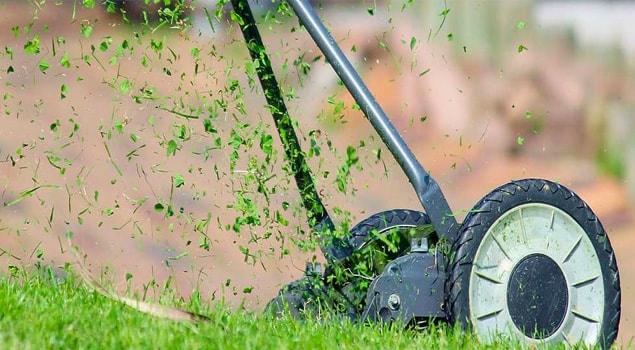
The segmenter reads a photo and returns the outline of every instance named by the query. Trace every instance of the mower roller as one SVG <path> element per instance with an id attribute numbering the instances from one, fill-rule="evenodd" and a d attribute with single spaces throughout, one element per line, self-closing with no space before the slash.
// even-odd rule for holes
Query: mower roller
<path id="1" fill-rule="evenodd" d="M 562 185 L 543 179 L 526 179 L 509 182 L 493 190 L 477 203 L 462 223 L 458 223 L 439 185 L 421 165 L 310 5 L 306 0 L 286 0 L 299 20 L 341 80 L 407 176 L 422 206 L 423 211 L 396 209 L 375 214 L 362 221 L 344 235 L 335 235 L 335 226 L 320 198 L 299 142 L 248 1 L 231 0 L 282 144 L 301 196 L 311 230 L 319 236 L 321 248 L 327 262 L 324 268 L 318 264 L 308 262 L 304 277 L 285 286 L 267 306 L 267 310 L 277 315 L 288 314 L 298 318 L 317 317 L 325 309 L 343 317 L 362 322 L 398 322 L 419 327 L 431 322 L 449 322 L 472 332 L 484 343 L 507 338 L 530 344 L 584 344 L 606 348 L 616 341 L 621 305 L 619 276 L 615 256 L 604 228 L 589 206 L 577 195 Z"/>

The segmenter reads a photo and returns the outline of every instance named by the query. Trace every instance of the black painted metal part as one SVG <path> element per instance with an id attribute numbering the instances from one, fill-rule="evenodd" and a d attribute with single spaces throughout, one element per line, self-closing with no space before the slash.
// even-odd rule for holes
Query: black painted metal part
<path id="1" fill-rule="evenodd" d="M 410 254 L 404 255 L 389 263 L 382 274 L 373 280 L 367 293 L 366 308 L 362 316 L 363 321 L 386 322 L 398 321 L 404 325 L 413 324 L 420 320 L 435 319 L 445 319 L 444 300 L 444 294 L 445 274 L 442 268 L 437 264 L 438 260 L 434 253 L 430 253 L 427 249 L 416 249 Z"/>
<path id="2" fill-rule="evenodd" d="M 244 36 L 252 61 L 257 62 L 256 70 L 283 146 L 286 158 L 290 165 L 301 196 L 303 205 L 307 212 L 307 218 L 312 229 L 318 232 L 334 229 L 334 225 L 318 194 L 303 152 L 301 148 L 279 86 L 248 1 L 238 0 L 232 0 L 232 5 L 236 13 L 241 19 L 239 24 Z M 327 244 L 323 245 L 322 249 L 327 258 L 340 259 L 350 254 L 352 250 L 345 241 L 331 239 Z"/>

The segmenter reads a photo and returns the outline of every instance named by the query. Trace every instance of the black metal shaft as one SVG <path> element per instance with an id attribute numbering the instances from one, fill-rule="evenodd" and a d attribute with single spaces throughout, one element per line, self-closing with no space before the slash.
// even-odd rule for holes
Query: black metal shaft
<path id="1" fill-rule="evenodd" d="M 248 1 L 244 0 L 231 0 L 232 5 L 235 12 L 240 18 L 239 25 L 245 39 L 250 55 L 256 66 L 256 70 L 267 102 L 282 143 L 286 159 L 289 163 L 301 196 L 303 205 L 307 212 L 307 216 L 311 229 L 319 233 L 325 230 L 334 230 L 334 225 L 317 192 L 314 181 L 306 161 L 305 155 L 301 148 L 279 86 L 272 67 L 271 62 L 265 48 Z M 340 259 L 349 255 L 352 250 L 346 241 L 332 237 L 323 237 L 322 250 L 327 259 Z"/>
<path id="2" fill-rule="evenodd" d="M 458 225 L 449 205 L 437 183 L 418 161 L 390 120 L 375 99 L 358 74 L 328 31 L 310 4 L 305 0 L 287 0 L 303 25 L 316 43 L 347 88 L 403 170 L 414 188 L 420 201 L 430 218 L 439 236 L 453 240 L 457 237 Z"/>

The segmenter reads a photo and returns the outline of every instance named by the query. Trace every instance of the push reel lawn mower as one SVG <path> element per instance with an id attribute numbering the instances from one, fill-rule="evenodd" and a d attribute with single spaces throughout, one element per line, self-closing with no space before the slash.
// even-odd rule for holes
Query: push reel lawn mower
<path id="1" fill-rule="evenodd" d="M 307 0 L 286 0 L 315 42 L 407 176 L 415 191 L 424 211 L 396 209 L 372 215 L 355 226 L 344 236 L 331 235 L 335 226 L 321 201 L 297 138 L 248 1 L 230 0 L 255 67 L 304 205 L 311 229 L 321 236 L 321 248 L 328 262 L 324 270 L 319 266 L 308 264 L 305 277 L 286 286 L 267 307 L 271 312 L 303 317 L 314 315 L 324 306 L 345 317 L 366 322 L 396 321 L 408 325 L 421 325 L 435 319 L 460 324 L 464 329 L 473 331 L 482 342 L 490 342 L 502 336 L 530 344 L 582 343 L 607 348 L 615 341 L 620 318 L 620 284 L 615 256 L 606 233 L 598 218 L 582 199 L 562 185 L 544 179 L 527 179 L 510 182 L 495 189 L 477 203 L 460 225 L 457 221 L 438 184 L 421 165 L 369 91 Z"/>

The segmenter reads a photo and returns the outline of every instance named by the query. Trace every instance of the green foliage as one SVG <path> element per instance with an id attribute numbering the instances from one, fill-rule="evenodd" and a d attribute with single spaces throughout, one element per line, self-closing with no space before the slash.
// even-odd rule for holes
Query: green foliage
<path id="1" fill-rule="evenodd" d="M 35 55 L 39 53 L 40 53 L 40 40 L 39 35 L 35 35 L 33 39 L 32 40 L 28 40 L 24 45 L 24 51 L 29 54 Z"/>

